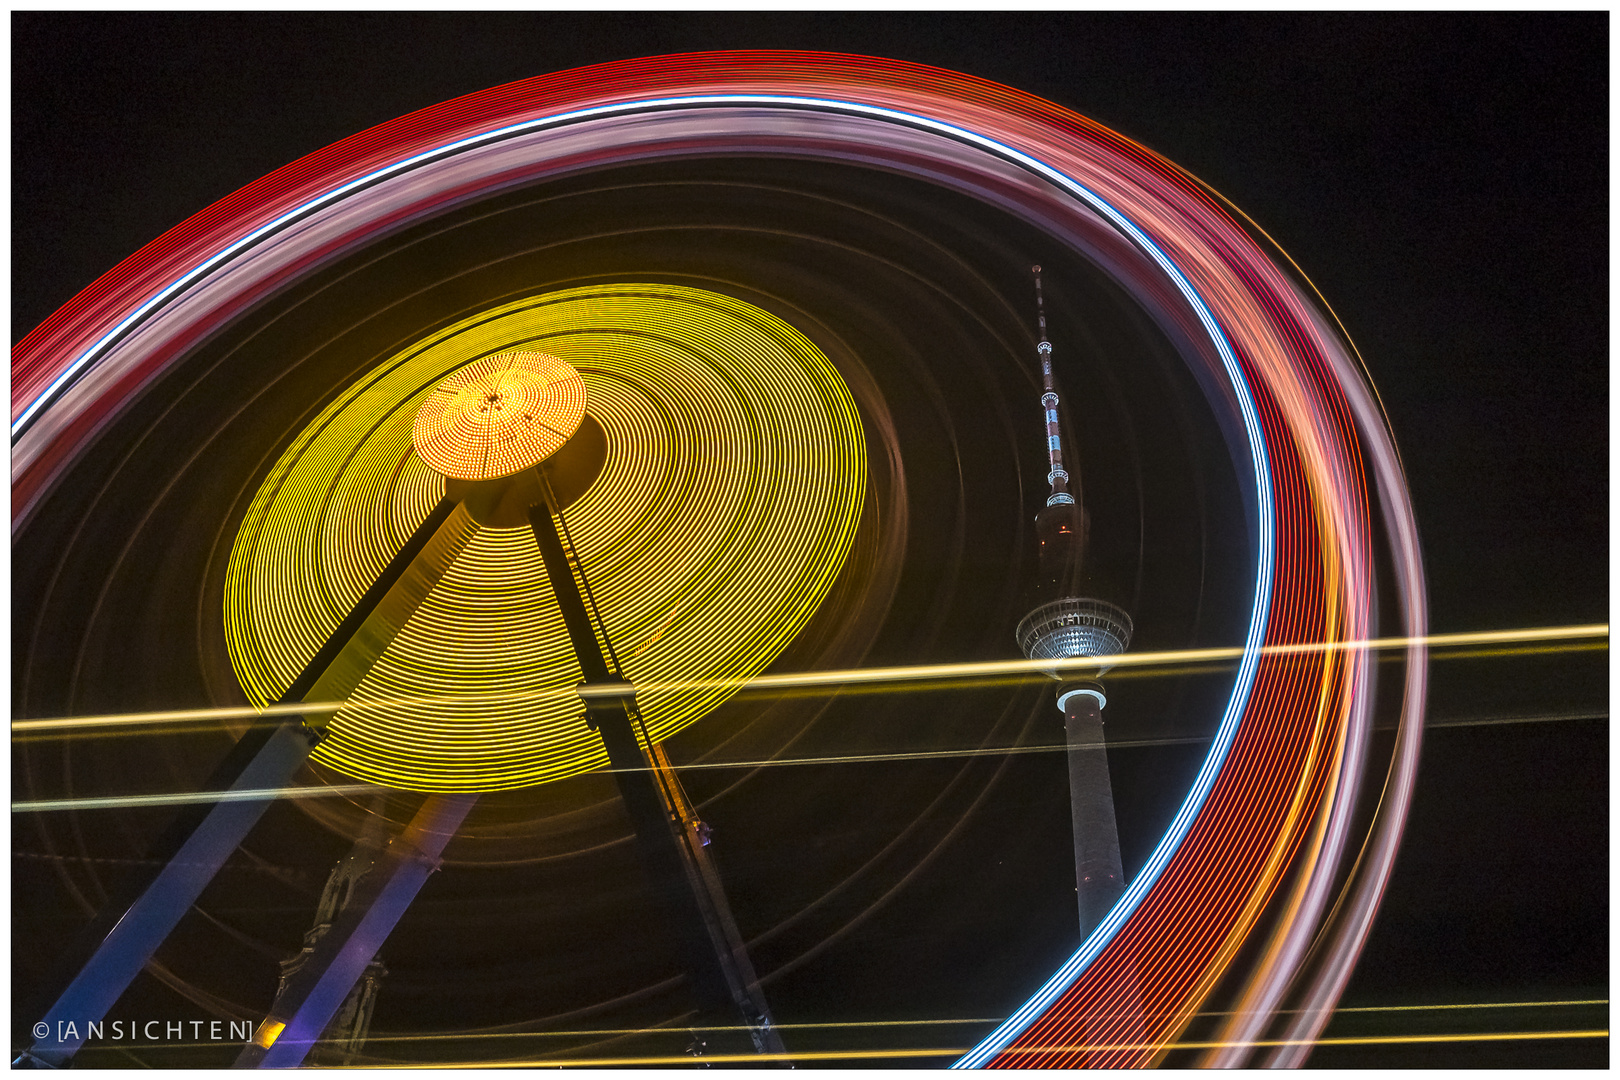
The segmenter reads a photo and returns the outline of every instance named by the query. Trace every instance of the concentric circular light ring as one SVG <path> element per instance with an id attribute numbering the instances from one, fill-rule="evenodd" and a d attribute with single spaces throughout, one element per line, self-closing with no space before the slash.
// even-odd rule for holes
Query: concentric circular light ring
<path id="1" fill-rule="evenodd" d="M 714 292 L 673 285 L 615 284 L 577 288 L 518 300 L 478 313 L 402 350 L 346 390 L 301 432 L 268 475 L 245 516 L 226 574 L 227 643 L 241 686 L 256 705 L 274 701 L 447 489 L 413 450 L 427 406 L 438 396 L 476 406 L 519 350 L 549 377 L 565 371 L 607 437 L 607 460 L 594 484 L 566 510 L 567 526 L 609 635 L 632 682 L 659 685 L 638 695 L 638 705 L 656 741 L 700 719 L 776 657 L 814 613 L 850 551 L 865 492 L 865 439 L 851 393 L 830 361 L 803 335 L 760 308 Z M 529 786 L 605 766 L 608 757 L 573 690 L 582 677 L 533 535 L 526 526 L 478 530 L 333 719 L 314 759 L 356 779 L 412 790 L 489 791 Z"/>
<path id="2" fill-rule="evenodd" d="M 1257 618 L 1222 734 L 1170 836 L 1105 925 L 1016 1017 L 963 1063 L 985 1063 L 1027 1032 L 1035 1042 L 999 1059 L 1029 1065 L 1062 1061 L 1036 1052 L 1042 1039 L 1075 1040 L 1074 1017 L 1099 1008 L 1098 985 L 1127 958 L 1153 959 L 1154 1025 L 1119 1032 L 1119 1064 L 1148 1062 L 1185 1019 L 1233 953 L 1175 928 L 1224 926 L 1238 942 L 1308 831 L 1305 866 L 1274 951 L 1260 961 L 1246 1015 L 1262 1023 L 1303 962 L 1300 950 L 1317 932 L 1346 839 L 1362 769 L 1370 697 L 1364 657 L 1357 653 L 1327 664 L 1255 664 L 1257 645 L 1315 633 L 1337 642 L 1366 636 L 1370 615 L 1368 477 L 1378 490 L 1400 601 L 1401 633 L 1419 642 L 1427 627 L 1415 526 L 1398 457 L 1354 358 L 1312 301 L 1191 178 L 1143 148 L 1056 106 L 983 80 L 875 58 L 770 52 L 666 57 L 616 63 L 500 87 L 400 119 L 287 167 L 174 230 L 105 277 L 23 341 L 14 353 L 14 521 L 21 520 L 99 422 L 184 351 L 185 332 L 152 346 L 123 368 L 98 361 L 271 233 L 365 189 L 365 202 L 386 185 L 373 181 L 481 149 L 530 130 L 655 115 L 674 132 L 682 108 L 741 107 L 782 116 L 746 131 L 708 122 L 700 153 L 776 152 L 859 161 L 929 176 L 1039 221 L 1113 271 L 1190 356 L 1217 351 L 1225 375 L 1205 382 L 1220 415 L 1222 394 L 1255 399 L 1243 418 L 1260 493 L 1278 486 L 1277 506 L 1256 506 Z M 1356 884 L 1324 946 L 1291 1045 L 1306 1046 L 1344 983 L 1390 870 L 1415 779 L 1425 689 L 1423 648 L 1411 646 L 1395 763 Z M 856 114 L 894 125 L 897 147 L 911 130 L 936 130 L 943 146 L 895 149 L 814 136 L 827 117 Z M 1251 871 L 1237 894 L 1185 891 L 1208 866 L 1221 863 L 1231 886 L 1233 859 L 1256 843 L 1254 829 L 1275 830 L 1276 857 Z M 407 205 L 380 198 L 325 250 L 349 250 L 380 223 L 431 213 L 447 205 L 437 196 Z M 1021 188 L 943 145 L 952 141 L 1024 168 L 1068 192 L 1067 203 Z M 1332 777 L 1332 801 L 1277 816 L 1278 770 L 1295 769 L 1301 793 Z M 601 138 L 587 168 L 683 151 L 676 144 L 618 144 L 622 129 Z M 194 337 L 236 309 L 230 299 L 182 317 Z M 1086 216 L 1105 216 L 1124 244 L 1099 236 Z M 1145 254 L 1158 268 L 1138 274 L 1130 264 Z M 76 378 L 72 403 L 50 396 Z M 518 183 L 510 170 L 489 183 Z M 1310 747 L 1303 758 L 1283 746 Z"/>

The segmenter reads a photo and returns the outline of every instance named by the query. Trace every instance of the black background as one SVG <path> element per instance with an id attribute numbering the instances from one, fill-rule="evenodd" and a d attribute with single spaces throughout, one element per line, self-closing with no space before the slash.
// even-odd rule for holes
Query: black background
<path id="1" fill-rule="evenodd" d="M 116 262 L 185 217 L 289 160 L 404 112 L 510 80 L 611 59 L 699 49 L 765 47 L 859 52 L 956 68 L 1042 96 L 1120 130 L 1193 172 L 1243 208 L 1291 254 L 1333 306 L 1364 355 L 1404 456 L 1423 538 L 1436 632 L 1604 621 L 1607 616 L 1607 15 L 783 15 L 13 15 L 13 341 Z M 1427 740 L 1418 797 L 1396 876 L 1344 1005 L 1607 996 L 1607 682 L 1601 659 L 1549 661 L 1510 658 L 1437 664 L 1431 722 L 1574 714 L 1590 719 L 1434 728 Z M 1317 1064 L 1596 1064 L 1607 1059 L 1602 1040 L 1469 1051 L 1318 1051 Z M 1490 1023 L 1509 1031 L 1526 1017 L 1499 1012 Z M 1593 1026 L 1560 1017 L 1546 1027 Z"/>

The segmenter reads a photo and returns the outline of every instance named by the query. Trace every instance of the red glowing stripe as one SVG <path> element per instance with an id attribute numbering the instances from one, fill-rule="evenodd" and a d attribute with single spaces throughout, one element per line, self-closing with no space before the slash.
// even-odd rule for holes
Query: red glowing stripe
<path id="1" fill-rule="evenodd" d="M 994 1068 L 1131 1067 L 1150 1064 L 1181 1029 L 1224 970 L 1236 934 L 1240 940 L 1274 896 L 1284 872 L 1304 842 L 1318 803 L 1331 780 L 1342 730 L 1337 709 L 1324 716 L 1315 699 L 1342 700 L 1348 689 L 1344 657 L 1298 656 L 1263 660 L 1242 728 L 1199 819 L 1154 889 L 1123 931 L 1064 995 L 990 1063 Z M 1317 397 L 1310 436 L 1330 442 L 1339 466 L 1332 478 L 1310 474 L 1300 444 L 1301 415 L 1280 408 L 1270 381 L 1245 354 L 1270 457 L 1276 517 L 1276 569 L 1267 644 L 1338 639 L 1344 627 L 1330 624 L 1318 499 L 1325 495 L 1339 503 L 1355 545 L 1365 551 L 1367 511 L 1357 440 L 1336 386 L 1321 378 L 1306 378 Z M 1260 308 L 1299 360 L 1295 370 L 1317 375 L 1321 359 L 1290 317 L 1268 297 Z M 1344 489 L 1323 493 L 1319 487 L 1332 480 L 1349 481 Z M 1102 1044 L 1113 1048 L 1089 1052 L 1073 1048 Z"/>
<path id="2" fill-rule="evenodd" d="M 1120 1032 L 1069 1030 L 1086 1012 L 1133 1011 L 1118 992 L 1111 1001 L 1099 995 L 1121 965 L 1114 953 L 1127 954 L 1142 971 L 1137 979 L 1141 1012 L 1177 1014 L 1175 995 L 1197 971 L 1197 953 L 1209 950 L 1221 907 L 1230 909 L 1245 873 L 1252 873 L 1256 837 L 1273 829 L 1255 829 L 1256 794 L 1276 802 L 1275 772 L 1291 773 L 1300 754 L 1299 732 L 1287 732 L 1289 718 L 1310 716 L 1299 699 L 1301 688 L 1312 681 L 1299 665 L 1266 662 L 1256 685 L 1244 728 L 1198 825 L 1161 881 L 1157 895 L 1140 909 L 1132 926 L 1065 997 L 1003 1057 L 1002 1064 L 1064 1065 L 1068 1060 L 1033 1059 L 1016 1051 L 1019 1046 L 1066 1045 L 1052 1034 L 1061 1030 L 1084 1041 L 1122 1041 Z M 1317 538 L 1312 534 L 1310 501 L 1297 454 L 1289 451 L 1288 433 L 1269 394 L 1256 391 L 1270 446 L 1279 531 L 1277 572 L 1268 643 L 1312 639 L 1323 632 L 1319 576 L 1312 571 Z M 1139 943 L 1156 918 L 1166 925 L 1174 919 L 1172 944 L 1182 958 L 1179 987 L 1176 973 L 1144 956 Z M 1141 1023 L 1134 1024 L 1134 1040 L 1163 1041 L 1174 1021 L 1160 1021 L 1157 1031 L 1144 1031 Z M 1225 837 L 1217 863 L 1199 864 L 1211 836 Z M 1138 1063 L 1121 1060 L 1098 1061 L 1096 1065 Z M 1191 902 L 1183 902 L 1182 892 L 1191 889 Z M 1193 939 L 1189 925 L 1202 933 Z M 1217 872 L 1225 881 L 1208 880 Z"/>
<path id="3" fill-rule="evenodd" d="M 1265 644 L 1370 638 L 1371 546 L 1366 469 L 1375 468 L 1405 530 L 1396 543 L 1411 635 L 1423 634 L 1421 578 L 1392 446 L 1371 427 L 1365 401 L 1346 398 L 1346 373 L 1326 353 L 1329 334 L 1292 284 L 1208 193 L 1178 168 L 1128 139 L 1030 95 L 958 73 L 887 60 L 818 53 L 751 52 L 694 54 L 619 62 L 531 79 L 445 102 L 363 132 L 273 172 L 175 227 L 107 273 L 20 342 L 13 354 L 13 418 L 17 418 L 79 355 L 155 294 L 215 252 L 325 192 L 425 151 L 518 122 L 595 106 L 675 96 L 755 93 L 819 97 L 889 108 L 954 124 L 1029 153 L 1094 191 L 1144 231 L 1189 279 L 1221 325 L 1253 389 L 1271 458 L 1276 566 Z M 1236 741 L 1190 833 L 1140 907 L 1089 969 L 994 1062 L 1029 1066 L 1075 1064 L 1084 1052 L 1035 1049 L 1089 1042 L 1166 1044 L 1228 967 L 1234 950 L 1271 903 L 1287 869 L 1307 846 L 1318 870 L 1331 869 L 1333 853 L 1321 838 L 1330 819 L 1342 841 L 1342 808 L 1324 812 L 1323 799 L 1356 783 L 1343 764 L 1366 705 L 1354 700 L 1361 657 L 1333 654 L 1262 659 Z M 397 207 L 277 270 L 122 373 L 14 475 L 14 515 L 124 400 L 226 316 L 341 249 L 475 193 L 535 175 L 522 168 Z M 1179 329 L 1195 350 L 1211 348 L 1203 329 L 1167 277 L 1147 274 L 1133 280 L 1137 297 Z M 1126 238 L 1110 232 L 1092 237 L 1102 257 L 1123 264 L 1139 254 Z M 1123 1048 L 1091 1055 L 1086 1064 L 1149 1064 L 1158 1051 Z M 1317 917 L 1295 897 L 1287 917 L 1304 926 Z M 1421 680 L 1407 695 L 1407 717 L 1422 704 Z M 830 145 L 806 139 L 804 152 L 832 154 Z M 612 146 L 581 160 L 618 161 Z M 1362 437 L 1383 439 L 1364 461 Z M 1415 765 L 1415 744 L 1403 760 L 1404 778 Z M 1286 963 L 1267 979 L 1292 977 Z M 1006 183 L 985 173 L 985 189 Z M 942 159 L 944 171 L 970 167 Z M 724 134 L 705 145 L 724 150 Z"/>
<path id="4" fill-rule="evenodd" d="M 515 82 L 441 103 L 387 122 L 316 151 L 257 180 L 170 229 L 108 271 L 27 335 L 13 352 L 12 417 L 18 416 L 70 361 L 156 292 L 222 247 L 328 191 L 398 161 L 455 141 L 535 117 L 657 96 L 761 92 L 845 97 L 907 110 L 936 96 L 973 103 L 967 112 L 990 120 L 998 115 L 984 107 L 992 102 L 1021 116 L 1058 113 L 1050 104 L 998 85 L 956 73 L 893 61 L 826 53 L 761 51 L 675 55 L 603 64 Z"/>

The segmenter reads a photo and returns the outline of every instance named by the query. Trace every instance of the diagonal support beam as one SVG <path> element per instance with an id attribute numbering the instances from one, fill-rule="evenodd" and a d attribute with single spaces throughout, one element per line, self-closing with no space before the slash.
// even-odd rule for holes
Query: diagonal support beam
<path id="1" fill-rule="evenodd" d="M 727 900 L 719 874 L 709 854 L 707 827 L 698 817 L 660 743 L 651 746 L 652 765 L 660 781 L 659 786 L 687 857 L 683 862 L 688 884 L 702 913 L 710 945 L 720 959 L 733 1004 L 742 1015 L 756 1052 L 781 1057 L 786 1051 Z"/>
<path id="2" fill-rule="evenodd" d="M 682 944 L 702 1026 L 714 1029 L 715 1049 L 729 1049 L 730 1031 L 739 1025 L 747 1029 L 756 1053 L 784 1053 L 717 876 L 697 830 L 697 821 L 666 758 L 650 746 L 645 753 L 636 733 L 633 705 L 627 698 L 591 698 L 586 701 L 588 719 L 603 740 L 623 803 L 635 830 L 638 851 L 658 902 Z M 586 608 L 567 554 L 547 505 L 536 505 L 529 508 L 529 518 L 587 686 L 622 682 L 611 673 Z"/>
<path id="3" fill-rule="evenodd" d="M 372 868 L 357 882 L 356 893 L 315 948 L 305 966 L 287 981 L 272 1008 L 234 1064 L 234 1068 L 291 1068 L 300 1066 L 432 872 L 437 869 L 444 848 L 477 800 L 478 794 L 430 795 L 403 833 L 385 847 Z"/>
<path id="4" fill-rule="evenodd" d="M 39 1019 L 50 1030 L 13 1063 L 19 1066 L 63 1067 L 81 1047 L 88 1021 L 101 1021 L 267 809 L 271 798 L 201 804 L 182 812 L 149 850 L 149 866 L 136 867 L 59 964 L 66 977 L 39 996 L 47 1005 Z M 356 686 L 477 530 L 459 500 L 442 498 L 277 703 L 343 700 Z M 282 789 L 308 757 L 330 715 L 316 714 L 277 726 L 251 729 L 229 752 L 209 781 L 208 790 Z"/>

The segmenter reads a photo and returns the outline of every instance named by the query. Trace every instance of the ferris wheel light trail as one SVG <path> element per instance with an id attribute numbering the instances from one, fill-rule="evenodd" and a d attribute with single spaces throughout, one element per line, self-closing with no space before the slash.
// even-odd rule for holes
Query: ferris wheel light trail
<path id="1" fill-rule="evenodd" d="M 291 800 L 375 793 L 380 789 L 373 785 L 332 785 L 137 795 L 25 801 L 11 804 L 12 813 L 32 813 L 71 810 L 90 810 L 120 808 L 130 808 L 287 799 Z"/>
<path id="2" fill-rule="evenodd" d="M 629 1028 L 592 1028 L 531 1031 L 452 1031 L 370 1035 L 367 1040 L 374 1043 L 467 1042 L 471 1043 L 625 1036 L 667 1036 L 672 1030 L 667 1027 L 633 1027 Z M 1607 1005 L 1608 998 L 1546 1001 L 1441 1003 L 1422 1005 L 1348 1007 L 1338 1011 L 1344 1013 L 1454 1012 L 1526 1008 L 1545 1008 Z M 997 1024 L 998 1018 L 953 1017 L 952 1018 L 808 1022 L 786 1022 L 776 1025 L 782 1029 L 805 1030 L 893 1029 Z M 1221 1015 L 1225 1013 L 1205 1011 L 1200 1016 Z M 186 1044 L 203 1047 L 209 1043 Z M 739 1025 L 732 1030 L 747 1030 Z"/>
<path id="3" fill-rule="evenodd" d="M 1485 1043 L 1608 1038 L 1607 1029 L 1567 1030 L 1328 1037 L 1310 1041 L 1309 1045 L 1412 1045 L 1481 1042 Z M 495 1059 L 445 1063 L 412 1063 L 411 1068 L 436 1069 L 537 1068 L 570 1068 L 593 1067 L 642 1068 L 663 1065 L 688 1065 L 693 1059 L 688 1055 L 619 1056 L 611 1057 Z M 964 1052 L 963 1048 L 905 1048 L 893 1049 L 812 1051 L 783 1055 L 775 1060 L 835 1061 L 921 1059 L 955 1056 Z M 1156 1044 L 1119 1043 L 1115 1044 L 1070 1044 L 1041 1048 L 1047 1052 L 1068 1054 L 1112 1050 L 1146 1050 Z M 1208 1049 L 1235 1046 L 1308 1045 L 1299 1040 L 1267 1040 L 1257 1043 L 1235 1043 L 1203 1040 L 1175 1043 L 1177 1049 Z M 706 1055 L 704 1060 L 715 1063 L 756 1064 L 773 1060 L 771 1055 Z M 399 1068 L 395 1064 L 357 1067 L 362 1068 Z"/>
<path id="4" fill-rule="evenodd" d="M 602 595 L 604 623 L 627 648 L 626 670 L 640 693 L 638 708 L 658 741 L 699 720 L 775 659 L 815 613 L 852 547 L 865 490 L 865 443 L 853 397 L 831 362 L 803 334 L 764 310 L 729 296 L 668 284 L 614 283 L 554 291 L 491 307 L 408 345 L 365 374 L 308 424 L 272 468 L 250 505 L 231 552 L 223 605 L 230 659 L 244 693 L 256 706 L 274 702 L 349 598 L 363 591 L 409 527 L 448 489 L 425 461 L 446 447 L 461 479 L 485 479 L 521 470 L 516 457 L 485 475 L 457 440 L 478 428 L 491 365 L 510 381 L 518 356 L 548 388 L 567 387 L 550 422 L 573 432 L 588 410 L 608 443 L 602 472 L 568 511 L 579 552 Z M 532 537 L 521 528 L 476 528 L 389 649 L 346 695 L 313 759 L 355 779 L 416 791 L 497 791 L 529 786 L 593 770 L 608 760 L 597 736 L 580 720 L 579 669 Z M 512 432 L 524 410 L 546 413 L 513 397 Z M 562 444 L 554 438 L 531 447 L 542 457 Z"/>
<path id="5" fill-rule="evenodd" d="M 686 762 L 681 771 L 746 770 L 784 767 L 884 763 L 1067 753 L 1075 744 L 997 746 L 852 754 L 827 754 L 810 757 Z M 22 813 L 144 807 L 227 801 L 238 796 L 230 792 L 187 792 L 167 794 L 87 797 L 12 803 L 11 812 Z M 1607 719 L 1607 712 L 1584 712 L 1544 715 L 1428 720 L 1427 729 L 1567 722 L 1573 720 Z M 254 794 L 260 798 L 302 798 L 383 792 L 390 789 L 375 785 L 336 785 L 329 787 L 265 789 Z M 1209 735 L 1111 740 L 1105 746 L 1122 749 L 1209 743 Z M 592 772 L 606 774 L 624 771 L 651 771 L 650 765 L 628 769 L 604 768 Z M 1197 1015 L 1214 1015 L 1206 1010 Z"/>
<path id="6" fill-rule="evenodd" d="M 476 198 L 480 190 L 671 156 L 739 152 L 840 160 L 930 178 L 1055 232 L 1114 276 L 1178 345 L 1227 434 L 1252 528 L 1253 607 L 1232 693 L 1211 751 L 1173 826 L 1118 906 L 1076 954 L 959 1066 L 1061 1067 L 1075 1062 L 1074 1045 L 1111 1046 L 1092 1063 L 1122 1068 L 1162 1058 L 1269 910 L 1280 929 L 1258 956 L 1242 960 L 1239 1015 L 1210 1044 L 1206 1064 L 1242 1065 L 1263 1045 L 1272 1064 L 1301 1064 L 1348 979 L 1388 879 L 1413 793 L 1426 695 L 1427 617 L 1417 533 L 1399 457 L 1352 351 L 1314 301 L 1196 181 L 1139 145 L 1062 108 L 985 80 L 893 61 L 827 54 L 755 52 L 699 54 L 612 63 L 496 88 L 402 118 L 313 154 L 222 201 L 126 260 L 18 344 L 13 361 L 13 529 L 20 527 L 97 427 L 203 337 L 270 290 L 398 226 Z M 1367 777 L 1373 691 L 1368 641 L 1378 636 L 1374 522 L 1383 529 L 1406 664 L 1394 758 L 1364 845 L 1352 842 Z M 1113 973 L 1139 971 L 1140 1013 L 1123 1016 Z M 1280 1039 L 1263 1040 L 1272 1016 L 1292 1015 Z M 1350 647 L 1269 652 L 1313 643 L 1350 643 Z M 1279 1012 L 1285 995 L 1306 1005 L 1296 1015 Z M 1362 849 L 1345 882 L 1344 859 Z"/>
<path id="7" fill-rule="evenodd" d="M 1044 675 L 1050 669 L 1081 672 L 1094 670 L 1103 660 L 1081 658 L 1052 660 L 1010 660 L 953 664 L 918 665 L 763 675 L 738 683 L 721 680 L 682 680 L 653 684 L 661 689 L 730 689 L 740 693 L 764 693 L 806 690 L 838 691 L 866 686 L 928 684 L 947 686 L 966 680 Z M 1394 637 L 1363 640 L 1272 645 L 1261 648 L 1261 656 L 1281 656 L 1350 651 L 1397 651 L 1420 645 L 1435 651 L 1484 645 L 1538 645 L 1557 642 L 1588 642 L 1609 637 L 1609 624 L 1580 624 L 1564 626 L 1424 635 L 1420 638 Z M 203 724 L 234 719 L 257 719 L 336 713 L 345 702 L 310 702 L 257 708 L 250 706 L 12 720 L 14 735 L 185 723 Z M 1244 653 L 1240 647 L 1126 653 L 1105 661 L 1123 672 L 1131 668 L 1171 668 L 1239 659 Z M 619 696 L 645 686 L 574 688 L 508 695 L 513 700 L 565 701 L 578 698 Z M 428 708 L 448 704 L 452 699 L 428 696 L 387 701 L 383 704 Z"/>
<path id="8" fill-rule="evenodd" d="M 810 757 L 685 762 L 681 771 L 746 770 L 784 767 L 882 763 L 1067 753 L 1073 744 L 996 746 L 852 754 L 829 754 Z M 214 802 L 247 797 L 228 792 L 187 792 L 167 794 L 87 797 L 12 803 L 11 812 L 23 813 L 122 808 Z M 1424 726 L 1429 729 L 1567 722 L 1608 718 L 1608 712 L 1583 711 L 1570 713 L 1441 719 L 1429 719 Z M 383 792 L 390 789 L 375 785 L 336 785 L 328 787 L 265 789 L 251 796 L 261 798 L 302 798 Z M 1106 747 L 1123 749 L 1209 743 L 1209 735 L 1109 740 Z M 626 770 L 611 768 L 593 770 L 603 774 L 625 771 L 651 771 L 649 766 Z M 1205 1010 L 1196 1015 L 1218 1015 Z M 1443 1006 L 1409 1006 L 1415 1009 Z M 1356 1009 L 1342 1009 L 1338 1012 L 1352 1012 Z"/>

